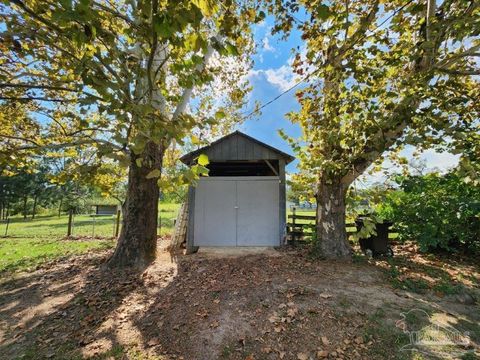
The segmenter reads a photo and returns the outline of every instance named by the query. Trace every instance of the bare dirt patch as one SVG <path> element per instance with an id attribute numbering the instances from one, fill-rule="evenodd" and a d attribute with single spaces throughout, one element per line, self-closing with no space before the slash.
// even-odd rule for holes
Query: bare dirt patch
<path id="1" fill-rule="evenodd" d="M 411 308 L 420 308 L 435 316 L 444 315 L 446 320 L 457 328 L 472 331 L 471 351 L 480 341 L 476 333 L 480 318 L 479 305 L 460 303 L 454 299 L 437 297 L 433 294 L 417 294 L 391 286 L 387 271 L 366 262 L 345 262 L 313 261 L 301 250 L 225 257 L 200 255 L 172 257 L 162 249 L 156 262 L 142 272 L 108 270 L 102 267 L 110 252 L 93 253 L 57 262 L 31 273 L 18 275 L 0 283 L 0 358 L 5 359 L 70 359 L 74 358 L 163 359 L 241 359 L 394 358 L 411 358 L 413 353 L 397 351 L 408 338 L 394 323 Z"/>

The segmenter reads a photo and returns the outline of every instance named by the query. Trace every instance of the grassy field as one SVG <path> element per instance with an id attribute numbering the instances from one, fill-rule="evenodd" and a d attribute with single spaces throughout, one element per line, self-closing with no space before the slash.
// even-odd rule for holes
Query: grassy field
<path id="1" fill-rule="evenodd" d="M 6 223 L 0 223 L 0 268 L 0 272 L 8 270 L 25 270 L 50 260 L 69 255 L 82 253 L 90 250 L 112 248 L 115 244 L 115 240 L 111 237 L 114 235 L 115 221 L 115 216 L 107 216 L 95 217 L 87 215 L 78 215 L 74 217 L 73 236 L 79 240 L 70 240 L 64 239 L 67 233 L 68 215 L 59 216 L 41 216 L 33 220 L 24 220 L 20 217 L 11 218 L 8 229 L 8 236 L 3 238 L 6 228 Z M 159 215 L 159 234 L 167 235 L 172 233 L 174 221 L 179 207 L 179 204 L 161 204 Z"/>
<path id="2" fill-rule="evenodd" d="M 66 256 L 83 253 L 89 250 L 98 249 L 106 249 L 114 246 L 114 240 L 110 239 L 100 240 L 64 240 L 58 239 L 50 240 L 43 238 L 35 237 L 33 238 L 4 238 L 0 239 L 0 272 L 19 270 L 28 270 L 37 266 L 44 262 Z"/>

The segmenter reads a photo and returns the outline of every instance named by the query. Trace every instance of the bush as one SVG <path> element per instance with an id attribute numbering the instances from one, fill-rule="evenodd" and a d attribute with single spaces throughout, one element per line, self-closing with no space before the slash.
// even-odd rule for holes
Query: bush
<path id="1" fill-rule="evenodd" d="M 480 188 L 466 183 L 455 172 L 445 175 L 433 174 L 421 176 L 398 177 L 397 182 L 401 189 L 389 193 L 384 203 L 379 206 L 378 212 L 384 218 L 391 219 L 394 223 L 400 239 L 416 240 L 423 251 L 442 250 L 464 250 L 480 252 Z"/>

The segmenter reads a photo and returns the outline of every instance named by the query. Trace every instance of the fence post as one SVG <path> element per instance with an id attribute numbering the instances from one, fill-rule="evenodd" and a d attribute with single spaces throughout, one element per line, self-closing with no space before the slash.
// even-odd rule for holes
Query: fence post
<path id="1" fill-rule="evenodd" d="M 95 230 L 96 218 L 96 214 L 91 215 L 93 216 L 93 224 L 92 233 L 92 237 L 95 237 Z"/>
<path id="2" fill-rule="evenodd" d="M 67 237 L 70 237 L 72 234 L 72 227 L 73 213 L 73 209 L 69 209 L 68 224 Z"/>
<path id="3" fill-rule="evenodd" d="M 292 211 L 292 231 L 292 243 L 295 248 L 296 245 L 296 233 L 295 220 L 296 208 L 297 207 L 293 206 Z"/>
<path id="4" fill-rule="evenodd" d="M 115 237 L 118 238 L 119 233 L 120 221 L 121 211 L 119 210 L 117 210 L 116 222 L 115 233 Z"/>

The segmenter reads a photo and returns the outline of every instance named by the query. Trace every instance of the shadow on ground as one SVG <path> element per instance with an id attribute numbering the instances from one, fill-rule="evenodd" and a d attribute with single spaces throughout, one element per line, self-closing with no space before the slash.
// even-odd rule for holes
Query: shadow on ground
<path id="1" fill-rule="evenodd" d="M 314 261 L 301 251 L 220 258 L 204 256 L 170 257 L 167 252 L 161 252 L 156 262 L 142 272 L 104 270 L 101 266 L 108 256 L 107 252 L 82 256 L 59 262 L 55 266 L 0 283 L 0 358 L 46 359 L 106 358 L 127 359 L 247 359 L 293 359 L 340 358 L 403 359 L 418 358 L 416 353 L 399 351 L 409 340 L 409 334 L 397 325 L 402 313 L 414 308 L 424 309 L 428 316 L 447 315 L 443 320 L 460 330 L 478 331 L 479 314 L 477 305 L 466 305 L 395 289 L 388 282 L 388 276 L 372 264 Z M 471 348 L 479 344 L 475 334 Z"/>
<path id="2" fill-rule="evenodd" d="M 1 335 L 0 356 L 3 359 L 23 358 L 28 359 L 62 358 L 69 359 L 77 355 L 77 350 L 91 342 L 97 337 L 97 331 L 106 318 L 120 305 L 125 297 L 141 285 L 138 271 L 112 271 L 102 266 L 107 258 L 105 251 L 102 255 L 96 254 L 81 256 L 61 262 L 50 269 L 38 271 L 1 283 L 0 303 Z M 109 340 L 114 347 L 117 343 L 113 332 Z"/>

